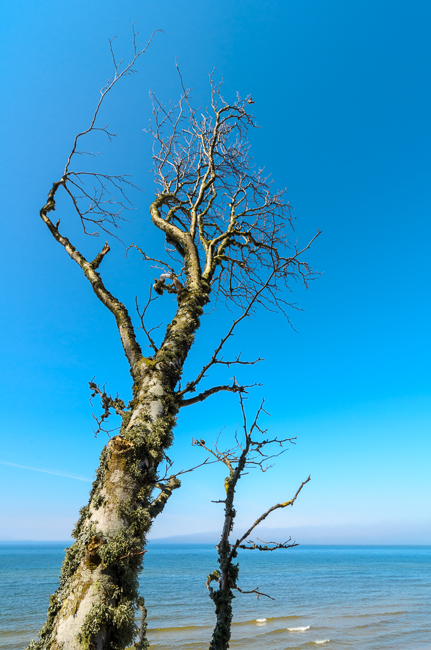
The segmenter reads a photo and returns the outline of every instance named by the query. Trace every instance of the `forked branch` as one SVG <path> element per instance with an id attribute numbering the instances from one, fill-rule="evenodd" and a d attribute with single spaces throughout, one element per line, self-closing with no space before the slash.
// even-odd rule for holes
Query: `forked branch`
<path id="1" fill-rule="evenodd" d="M 150 38 L 145 47 L 140 50 L 136 41 L 138 34 L 135 30 L 134 23 L 132 24 L 133 32 L 133 56 L 131 60 L 121 72 L 120 70 L 123 60 L 117 63 L 112 44 L 116 37 L 110 39 L 109 44 L 112 59 L 114 67 L 114 75 L 100 91 L 100 97 L 97 105 L 92 117 L 89 127 L 76 135 L 74 141 L 72 149 L 68 157 L 64 170 L 63 177 L 67 176 L 69 172 L 69 166 L 75 154 L 82 153 L 77 150 L 77 146 L 80 139 L 92 131 L 97 130 L 104 132 L 110 139 L 115 135 L 109 132 L 106 127 L 96 127 L 96 121 L 103 102 L 106 96 L 122 77 L 136 72 L 133 68 L 138 58 L 146 52 L 157 32 L 164 32 L 160 29 L 154 30 Z"/>
<path id="2" fill-rule="evenodd" d="M 292 499 L 283 503 L 279 503 L 271 507 L 257 519 L 241 538 L 235 542 L 232 546 L 230 557 L 233 558 L 237 548 L 239 548 L 242 543 L 260 523 L 266 519 L 269 514 L 278 509 L 282 509 L 288 506 L 293 506 L 299 494 L 305 485 L 312 479 L 310 475 L 306 480 L 302 482 L 296 493 Z M 269 548 L 268 545 L 264 547 L 255 544 L 251 542 L 252 546 L 241 546 L 241 548 L 254 549 L 263 551 L 268 550 L 276 550 L 273 548 Z M 274 548 L 288 548 L 298 545 L 295 543 L 288 545 L 284 544 L 277 544 Z"/>
<path id="3" fill-rule="evenodd" d="M 256 384 L 245 386 L 240 386 L 234 382 L 232 385 L 224 385 L 213 387 L 203 392 L 192 398 L 182 400 L 179 405 L 181 408 L 185 406 L 189 406 L 205 400 L 212 395 L 222 391 L 237 393 L 247 393 L 247 389 L 261 384 Z"/>
<path id="4" fill-rule="evenodd" d="M 271 600 L 275 600 L 275 599 L 267 594 L 264 593 L 259 591 L 258 588 L 256 588 L 252 590 L 243 590 L 239 587 L 235 587 L 236 590 L 243 594 L 255 594 L 255 595 L 258 600 L 260 596 L 263 596 L 270 599 Z"/>

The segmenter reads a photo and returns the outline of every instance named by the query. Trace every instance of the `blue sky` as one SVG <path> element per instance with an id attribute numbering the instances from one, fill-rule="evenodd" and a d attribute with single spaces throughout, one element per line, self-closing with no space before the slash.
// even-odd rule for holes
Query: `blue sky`
<path id="1" fill-rule="evenodd" d="M 223 78 L 225 97 L 253 95 L 255 116 L 262 128 L 251 135 L 254 160 L 272 174 L 276 187 L 285 187 L 296 217 L 296 236 L 305 244 L 319 229 L 323 231 L 307 257 L 322 274 L 307 290 L 294 286 L 293 298 L 304 311 L 291 314 L 296 333 L 279 317 L 262 313 L 236 334 L 229 351 L 266 358 L 264 363 L 236 374 L 242 383 L 263 382 L 249 398 L 250 414 L 263 396 L 271 416 L 265 423 L 277 435 L 298 435 L 297 444 L 265 475 L 246 477 L 238 492 L 238 525 L 244 527 L 271 504 L 289 498 L 309 473 L 312 477 L 292 511 L 278 513 L 267 525 L 297 531 L 297 541 L 320 540 L 362 541 L 361 531 L 368 530 L 367 541 L 431 543 L 429 462 L 430 456 L 430 167 L 430 4 L 423 1 L 352 0 L 198 1 L 44 1 L 29 3 L 18 0 L 3 7 L 2 32 L 3 87 L 1 173 L 3 181 L 0 247 L 4 281 L 2 294 L 0 501 L 3 539 L 66 539 L 86 498 L 105 438 L 95 439 L 87 384 L 93 377 L 126 399 L 130 396 L 129 374 L 111 315 L 98 303 L 80 270 L 54 241 L 37 215 L 53 182 L 60 177 L 75 134 L 87 126 L 101 88 L 112 73 L 107 39 L 115 36 L 118 57 L 130 58 L 133 20 L 144 44 L 154 29 L 162 29 L 137 67 L 139 74 L 128 78 L 110 94 L 101 117 L 118 135 L 112 145 L 96 138 L 87 146 L 104 152 L 97 160 L 98 170 L 130 174 L 143 191 L 133 196 L 136 207 L 124 229 L 123 239 L 157 251 L 161 243 L 149 225 L 148 206 L 153 194 L 149 137 L 143 131 L 150 116 L 149 88 L 168 101 L 177 99 L 180 90 L 174 64 L 176 57 L 196 105 L 208 104 L 208 73 L 215 67 L 215 78 Z M 221 508 L 209 502 L 222 494 L 225 471 L 220 467 L 187 475 L 153 530 L 153 537 L 218 530 Z M 226 439 L 234 432 L 240 413 L 233 395 L 220 395 L 181 412 L 172 454 L 178 469 L 195 465 L 203 455 L 189 445 L 192 435 L 214 440 L 223 426 Z M 126 261 L 123 249 L 116 245 L 100 269 L 110 290 L 133 310 L 135 293 L 144 301 L 152 274 L 133 254 Z M 189 379 L 201 367 L 231 319 L 221 309 L 206 317 L 185 371 Z M 57 212 L 66 233 L 85 255 L 96 254 L 102 243 L 82 236 L 66 200 L 59 200 Z M 214 374 L 212 383 L 234 374 Z"/>

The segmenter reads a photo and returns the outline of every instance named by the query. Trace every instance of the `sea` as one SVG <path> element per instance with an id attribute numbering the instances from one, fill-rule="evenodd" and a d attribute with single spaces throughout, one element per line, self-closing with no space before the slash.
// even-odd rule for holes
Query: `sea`
<path id="1" fill-rule="evenodd" d="M 238 557 L 240 569 L 238 585 L 245 591 L 257 589 L 271 597 L 236 593 L 231 648 L 242 650 L 305 650 L 321 647 L 334 650 L 352 648 L 363 650 L 401 649 L 406 650 L 431 650 L 431 547 L 383 546 L 300 546 L 273 552 L 241 551 Z M 206 576 L 218 566 L 214 545 L 179 545 L 150 542 L 140 585 L 148 610 L 149 641 L 153 650 L 208 650 L 215 619 L 214 606 L 205 587 Z M 0 647 L 6 650 L 23 650 L 45 621 L 49 595 L 58 587 L 58 576 L 67 543 L 2 542 L 0 546 Z"/>

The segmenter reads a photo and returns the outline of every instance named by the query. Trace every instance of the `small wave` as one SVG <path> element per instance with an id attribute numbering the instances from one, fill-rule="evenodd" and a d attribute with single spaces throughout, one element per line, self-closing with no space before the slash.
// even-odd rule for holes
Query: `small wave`
<path id="1" fill-rule="evenodd" d="M 379 616 L 383 617 L 384 616 L 391 616 L 407 614 L 410 612 L 406 611 L 393 611 L 381 612 L 371 611 L 368 613 L 360 614 L 354 613 L 356 614 L 347 614 L 341 615 L 341 618 L 365 618 L 370 617 L 374 618 Z"/>
<path id="2" fill-rule="evenodd" d="M 358 630 L 366 629 L 368 628 L 372 628 L 374 629 L 380 625 L 384 624 L 383 623 L 382 621 L 378 621 L 376 622 L 372 622 L 361 625 L 359 625 L 353 626 L 353 629 Z"/>
<path id="3" fill-rule="evenodd" d="M 271 617 L 265 618 L 266 622 L 271 622 L 277 624 L 283 624 L 280 622 L 284 621 L 293 620 L 303 618 L 300 616 L 281 616 L 277 617 Z M 251 619 L 253 620 L 236 621 L 232 622 L 232 627 L 246 626 L 255 624 L 259 619 Z"/>
<path id="4" fill-rule="evenodd" d="M 212 629 L 212 626 L 208 625 L 203 625 L 199 626 L 195 625 L 186 625 L 186 626 L 160 627 L 152 628 L 151 632 L 164 633 L 179 632 L 195 630 L 199 630 Z"/>
<path id="5" fill-rule="evenodd" d="M 259 623 L 266 623 L 267 621 L 267 619 L 265 618 L 261 618 L 263 619 L 256 619 L 256 622 Z"/>
<path id="6" fill-rule="evenodd" d="M 313 643 L 321 645 L 328 643 L 331 640 L 329 639 L 326 639 L 322 640 L 317 640 Z"/>
<path id="7" fill-rule="evenodd" d="M 303 632 L 310 629 L 310 625 L 306 626 L 300 627 L 287 628 L 288 631 L 291 632 Z"/>

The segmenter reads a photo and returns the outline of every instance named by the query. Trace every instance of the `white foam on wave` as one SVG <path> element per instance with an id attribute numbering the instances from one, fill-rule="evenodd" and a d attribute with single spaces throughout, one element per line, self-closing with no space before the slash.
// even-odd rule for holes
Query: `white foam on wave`
<path id="1" fill-rule="evenodd" d="M 267 619 L 265 618 L 261 618 L 263 619 L 256 619 L 256 622 L 259 623 L 263 623 L 267 622 Z"/>
<path id="2" fill-rule="evenodd" d="M 310 625 L 302 627 L 287 628 L 288 631 L 291 632 L 303 632 L 310 629 Z"/>
<path id="3" fill-rule="evenodd" d="M 315 643 L 321 645 L 328 643 L 331 640 L 329 639 L 325 639 L 323 640 L 316 640 Z"/>

